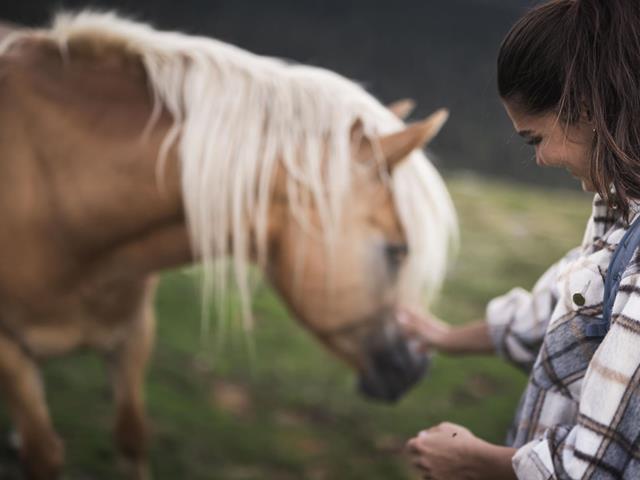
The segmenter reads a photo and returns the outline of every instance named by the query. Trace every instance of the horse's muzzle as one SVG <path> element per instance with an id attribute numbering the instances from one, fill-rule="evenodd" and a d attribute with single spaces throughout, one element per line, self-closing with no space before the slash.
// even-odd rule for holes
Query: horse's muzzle
<path id="1" fill-rule="evenodd" d="M 428 363 L 428 358 L 425 354 L 418 352 L 413 343 L 397 333 L 392 340 L 380 343 L 374 342 L 369 353 L 369 367 L 360 374 L 358 385 L 359 392 L 372 399 L 391 403 L 396 401 L 422 378 L 427 369 Z"/>

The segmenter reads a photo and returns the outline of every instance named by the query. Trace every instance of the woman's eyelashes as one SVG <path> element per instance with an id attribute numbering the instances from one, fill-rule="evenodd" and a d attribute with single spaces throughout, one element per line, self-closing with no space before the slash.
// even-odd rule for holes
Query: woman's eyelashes
<path id="1" fill-rule="evenodd" d="M 534 146 L 539 145 L 542 141 L 542 137 L 540 136 L 533 136 L 535 137 L 531 137 L 525 142 L 527 145 Z"/>

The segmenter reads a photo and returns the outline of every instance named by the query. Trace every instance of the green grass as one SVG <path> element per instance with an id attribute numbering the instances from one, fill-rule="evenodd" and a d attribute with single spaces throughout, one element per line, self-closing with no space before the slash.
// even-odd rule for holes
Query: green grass
<path id="1" fill-rule="evenodd" d="M 146 387 L 154 437 L 151 455 L 155 479 L 221 479 L 225 480 L 278 479 L 400 479 L 413 478 L 400 452 L 405 440 L 419 430 L 444 420 L 462 423 L 478 435 L 493 442 L 501 442 L 526 379 L 519 371 L 496 358 L 435 358 L 429 376 L 403 400 L 392 407 L 370 404 L 355 395 L 353 375 L 289 319 L 285 309 L 269 289 L 262 287 L 255 297 L 254 306 L 258 322 L 250 344 L 239 329 L 229 328 L 223 343 L 201 337 L 198 293 L 191 277 L 179 271 L 165 274 L 157 296 L 158 340 Z M 481 318 L 487 301 L 517 285 L 529 288 L 546 267 L 579 242 L 590 210 L 590 197 L 579 193 L 544 190 L 460 176 L 448 180 L 461 221 L 463 245 L 434 312 L 454 324 Z M 102 365 L 96 356 L 87 353 L 49 363 L 45 369 L 49 400 L 57 429 L 66 441 L 68 464 L 66 479 L 119 479 L 110 434 L 111 402 Z M 0 470 L 1 478 L 19 478 L 5 452 L 0 462 L 10 465 Z M 5 413 L 1 414 L 0 425 L 9 429 Z"/>

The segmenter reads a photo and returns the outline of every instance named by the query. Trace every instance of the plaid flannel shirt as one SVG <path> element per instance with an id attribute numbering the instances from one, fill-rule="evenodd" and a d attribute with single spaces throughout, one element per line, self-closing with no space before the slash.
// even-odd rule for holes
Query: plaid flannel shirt
<path id="1" fill-rule="evenodd" d="M 486 319 L 497 352 L 530 373 L 529 380 L 506 443 L 518 449 L 512 461 L 518 479 L 640 479 L 640 252 L 636 251 L 625 271 L 613 306 L 610 329 L 604 339 L 585 338 L 584 326 L 602 314 L 604 281 L 611 256 L 629 224 L 640 211 L 640 203 L 632 205 L 630 218 L 623 219 L 596 195 L 582 246 L 571 251 L 543 275 L 530 293 L 518 288 L 489 302 Z"/>

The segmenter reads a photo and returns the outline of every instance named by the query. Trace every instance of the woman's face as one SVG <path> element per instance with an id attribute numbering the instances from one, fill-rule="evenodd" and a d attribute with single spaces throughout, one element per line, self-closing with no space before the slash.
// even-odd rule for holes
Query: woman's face
<path id="1" fill-rule="evenodd" d="M 504 105 L 516 131 L 524 140 L 528 144 L 535 148 L 536 163 L 540 166 L 559 167 L 564 168 L 574 177 L 581 181 L 583 190 L 588 191 L 594 191 L 594 187 L 590 178 L 590 151 L 594 134 L 592 125 L 585 120 L 568 126 L 553 112 L 537 115 L 529 115 L 518 105 L 512 102 L 504 101 Z"/>

